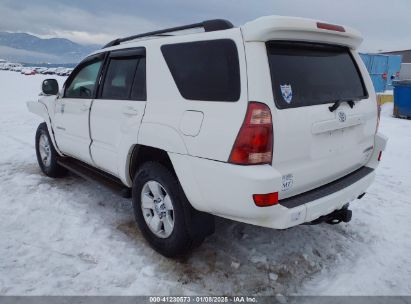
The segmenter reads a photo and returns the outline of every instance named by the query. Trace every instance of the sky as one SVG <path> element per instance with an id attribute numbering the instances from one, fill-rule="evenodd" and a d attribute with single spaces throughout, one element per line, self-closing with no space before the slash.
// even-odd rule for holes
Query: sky
<path id="1" fill-rule="evenodd" d="M 42 37 L 58 37 L 67 38 L 82 44 L 103 44 L 115 38 L 158 29 L 197 22 L 209 19 L 224 18 L 239 26 L 258 17 L 268 15 L 286 15 L 312 18 L 353 27 L 359 30 L 363 35 L 365 39 L 361 50 L 370 52 L 406 49 L 411 49 L 411 0 L 247 0 L 116 0 L 0 0 L 0 31 L 27 32 Z"/>

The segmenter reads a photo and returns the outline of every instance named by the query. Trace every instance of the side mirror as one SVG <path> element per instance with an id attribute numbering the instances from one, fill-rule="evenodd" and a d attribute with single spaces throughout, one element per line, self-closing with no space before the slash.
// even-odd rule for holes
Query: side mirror
<path id="1" fill-rule="evenodd" d="M 42 90 L 43 94 L 48 95 L 57 95 L 59 91 L 59 86 L 57 80 L 53 79 L 47 79 L 43 81 L 42 86 Z"/>

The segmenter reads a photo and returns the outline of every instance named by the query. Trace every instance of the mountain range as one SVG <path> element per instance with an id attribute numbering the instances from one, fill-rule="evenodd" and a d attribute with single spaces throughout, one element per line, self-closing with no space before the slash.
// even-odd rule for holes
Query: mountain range
<path id="1" fill-rule="evenodd" d="M 0 32 L 0 58 L 10 61 L 29 63 L 77 63 L 83 59 L 88 54 L 101 47 L 97 45 L 82 45 L 67 39 L 61 38 L 57 38 L 43 39 L 27 33 L 20 33 Z"/>

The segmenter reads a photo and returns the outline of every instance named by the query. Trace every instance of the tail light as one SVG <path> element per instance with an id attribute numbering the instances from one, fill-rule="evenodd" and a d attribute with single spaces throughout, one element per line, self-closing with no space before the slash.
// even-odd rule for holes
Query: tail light
<path id="1" fill-rule="evenodd" d="M 400 77 L 400 72 L 398 72 L 400 71 L 396 72 L 395 77 L 398 78 Z"/>
<path id="2" fill-rule="evenodd" d="M 382 76 L 383 79 L 386 80 L 387 80 L 387 73 L 383 73 Z"/>
<path id="3" fill-rule="evenodd" d="M 271 111 L 267 105 L 256 102 L 250 102 L 249 104 L 244 122 L 238 134 L 229 158 L 229 162 L 234 164 L 245 165 L 270 164 L 272 162 L 273 146 L 273 131 Z"/>

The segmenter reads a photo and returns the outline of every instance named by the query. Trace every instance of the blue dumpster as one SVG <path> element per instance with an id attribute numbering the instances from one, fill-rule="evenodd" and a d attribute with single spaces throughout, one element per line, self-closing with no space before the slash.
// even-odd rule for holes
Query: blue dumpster
<path id="1" fill-rule="evenodd" d="M 362 53 L 360 55 L 363 61 L 366 66 L 371 78 L 376 92 L 381 93 L 387 90 L 392 90 L 392 81 L 398 80 L 401 67 L 402 56 L 398 55 L 367 54 Z"/>
<path id="2" fill-rule="evenodd" d="M 411 80 L 403 80 L 401 81 L 395 81 L 393 82 L 394 90 L 394 116 L 399 117 L 404 117 L 411 118 Z"/>

